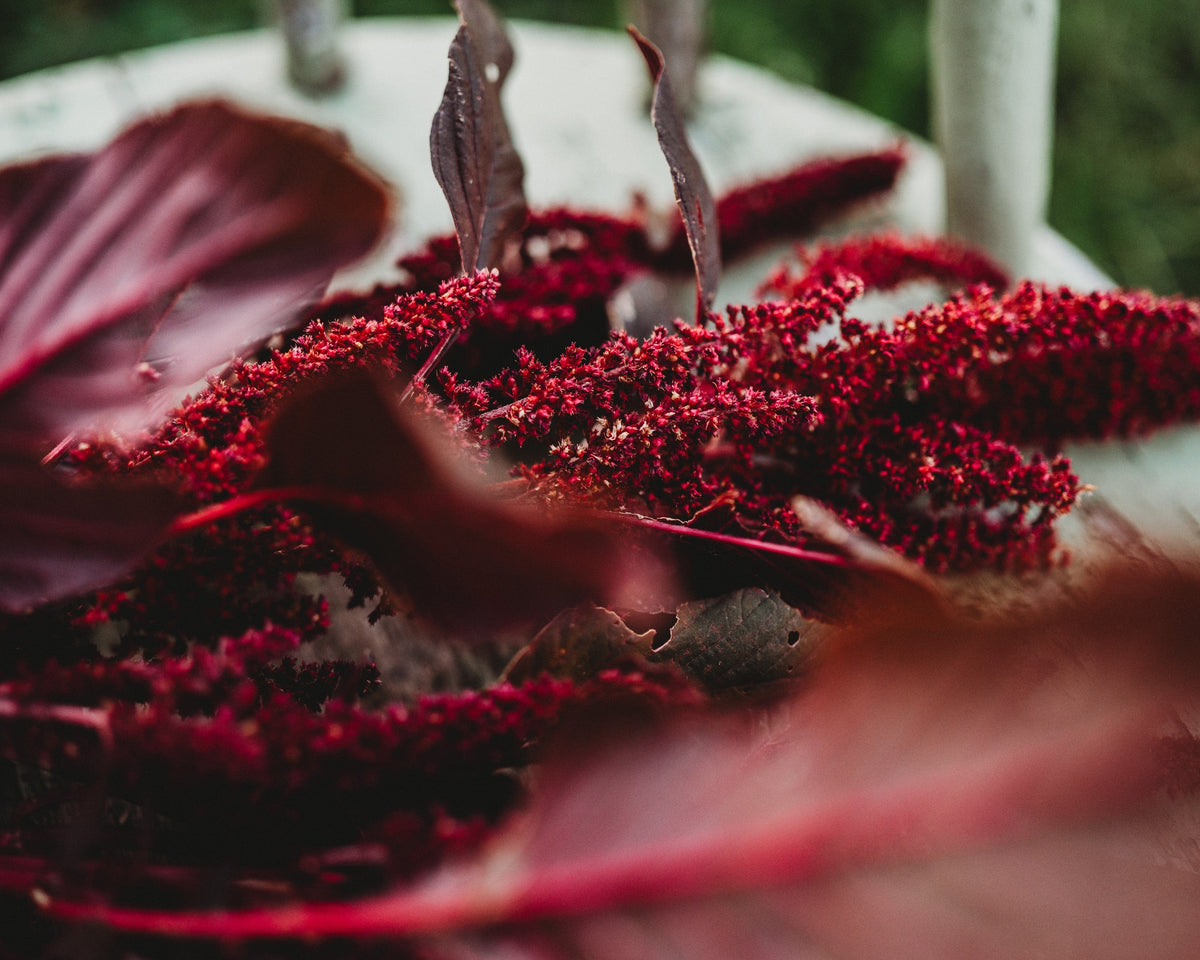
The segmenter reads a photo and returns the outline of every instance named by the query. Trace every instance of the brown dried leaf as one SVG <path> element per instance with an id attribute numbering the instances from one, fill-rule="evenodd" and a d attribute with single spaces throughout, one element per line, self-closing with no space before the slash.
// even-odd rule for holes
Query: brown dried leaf
<path id="1" fill-rule="evenodd" d="M 516 684 L 533 679 L 543 672 L 576 680 L 588 679 L 617 662 L 630 657 L 648 657 L 655 634 L 653 630 L 638 633 L 632 629 L 614 612 L 589 603 L 561 612 L 528 643 L 505 668 L 501 680 Z"/>
<path id="2" fill-rule="evenodd" d="M 755 588 L 739 590 L 717 598 L 687 603 L 680 606 L 668 640 L 649 655 L 652 662 L 672 662 L 711 693 L 751 687 L 797 677 L 803 670 L 828 626 L 805 617 L 774 593 Z"/>

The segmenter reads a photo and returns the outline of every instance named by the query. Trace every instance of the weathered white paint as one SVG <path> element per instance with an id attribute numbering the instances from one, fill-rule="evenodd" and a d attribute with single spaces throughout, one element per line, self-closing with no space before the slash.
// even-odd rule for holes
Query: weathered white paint
<path id="1" fill-rule="evenodd" d="M 274 0 L 283 34 L 286 53 L 287 75 L 292 84 L 304 94 L 312 96 L 328 95 L 343 81 L 344 65 L 338 44 L 341 27 L 346 15 L 346 0 Z"/>
<path id="2" fill-rule="evenodd" d="M 988 251 L 1018 276 L 1036 271 L 1032 247 L 1035 230 L 1043 223 L 1049 190 L 1058 0 L 933 0 L 931 16 L 931 54 L 934 130 L 946 166 L 947 232 Z"/>
<path id="3" fill-rule="evenodd" d="M 698 73 L 706 53 L 709 0 L 626 0 L 624 5 L 625 15 L 664 53 L 665 67 L 676 101 L 685 113 L 691 114 L 695 103 Z"/>

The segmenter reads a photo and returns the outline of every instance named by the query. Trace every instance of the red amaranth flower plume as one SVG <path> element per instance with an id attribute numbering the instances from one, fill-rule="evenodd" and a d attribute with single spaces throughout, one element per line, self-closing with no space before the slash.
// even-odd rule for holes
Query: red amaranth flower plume
<path id="1" fill-rule="evenodd" d="M 1008 286 L 1008 278 L 1000 268 L 978 252 L 951 241 L 937 238 L 905 238 L 896 234 L 886 233 L 851 238 L 837 243 L 823 243 L 811 249 L 799 248 L 798 253 L 803 269 L 799 274 L 786 263 L 766 279 L 760 287 L 759 295 L 775 295 L 787 299 L 796 299 L 830 284 L 842 273 L 858 277 L 868 290 L 891 290 L 905 283 L 918 280 L 928 280 L 961 287 L 982 283 L 1000 291 Z"/>
<path id="2" fill-rule="evenodd" d="M 515 784 L 503 771 L 526 766 L 534 748 L 570 709 L 597 707 L 616 698 L 649 706 L 698 702 L 690 687 L 671 671 L 649 674 L 632 667 L 610 668 L 582 682 L 543 676 L 514 687 L 503 684 L 479 691 L 423 696 L 411 705 L 372 710 L 357 706 L 355 685 L 371 677 L 362 671 L 322 706 L 300 691 L 278 685 L 279 666 L 247 668 L 233 642 L 214 655 L 200 649 L 182 658 L 48 668 L 0 691 L 0 746 L 6 759 L 49 766 L 81 783 L 170 818 L 177 841 L 187 837 L 194 856 L 220 855 L 227 863 L 291 865 L 305 852 L 351 841 L 401 810 L 423 818 L 448 809 L 459 819 L 480 816 L 492 821 L 511 804 Z M 39 850 L 48 839 L 31 825 L 20 833 L 26 850 Z M 91 676 L 97 682 L 95 697 L 81 685 Z M 96 702 L 89 707 L 63 705 L 82 698 Z M 41 695 L 57 696 L 52 707 Z"/>
<path id="3" fill-rule="evenodd" d="M 918 274 L 959 279 L 990 275 L 987 262 L 949 245 L 886 240 L 831 247 L 814 259 L 814 270 L 791 285 L 802 298 L 732 310 L 703 328 L 679 327 L 672 336 L 660 331 L 644 342 L 618 335 L 596 349 L 571 348 L 549 363 L 520 352 L 516 365 L 476 385 L 447 373 L 443 386 L 478 431 L 516 451 L 535 440 L 517 471 L 542 496 L 601 499 L 618 507 L 686 520 L 720 498 L 745 528 L 798 543 L 805 539 L 789 504 L 797 494 L 823 501 L 850 524 L 938 569 L 976 565 L 1022 566 L 1046 561 L 1053 549 L 1053 520 L 1071 507 L 1079 486 L 1064 459 L 1022 454 L 1016 444 L 1123 434 L 1197 415 L 1200 396 L 1194 373 L 1200 358 L 1200 316 L 1194 303 L 1133 294 L 1078 294 L 1026 284 L 1001 297 L 983 287 L 875 330 L 845 314 L 864 283 L 848 269 L 859 268 L 870 284 L 888 286 Z M 818 346 L 811 335 L 830 326 L 842 337 Z"/>

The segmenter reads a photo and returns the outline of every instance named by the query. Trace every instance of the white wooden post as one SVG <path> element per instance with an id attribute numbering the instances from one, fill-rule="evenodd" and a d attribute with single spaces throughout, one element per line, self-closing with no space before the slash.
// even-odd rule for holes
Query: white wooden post
<path id="1" fill-rule="evenodd" d="M 695 101 L 697 73 L 706 51 L 709 0 L 626 0 L 625 7 L 626 14 L 638 27 L 642 33 L 663 51 L 665 67 L 676 102 L 685 113 L 690 113 Z"/>
<path id="2" fill-rule="evenodd" d="M 343 78 L 344 66 L 338 47 L 339 28 L 345 17 L 345 0 L 275 0 L 285 40 L 288 78 L 295 87 L 312 97 L 332 92 L 339 87 Z"/>
<path id="3" fill-rule="evenodd" d="M 932 87 L 935 136 L 946 167 L 947 233 L 986 250 L 1018 277 L 1030 270 L 1033 231 L 1044 221 L 1050 180 L 1058 0 L 932 0 L 931 29 Z"/>

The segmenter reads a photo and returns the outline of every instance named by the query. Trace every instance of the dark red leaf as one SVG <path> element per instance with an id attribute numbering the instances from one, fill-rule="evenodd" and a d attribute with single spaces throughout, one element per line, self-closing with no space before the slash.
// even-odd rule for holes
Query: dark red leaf
<path id="1" fill-rule="evenodd" d="M 181 499 L 164 488 L 150 483 L 74 483 L 34 461 L 19 458 L 0 462 L 0 603 L 0 610 L 21 611 L 38 603 L 101 587 L 132 566 L 161 537 L 173 517 L 182 509 Z"/>
<path id="2" fill-rule="evenodd" d="M 346 159 L 344 148 L 325 133 L 295 123 L 251 115 L 221 102 L 187 105 L 132 126 L 94 156 L 55 158 L 0 174 L 0 400 L 0 436 L 5 444 L 53 444 L 65 434 L 105 427 L 142 427 L 152 420 L 146 397 L 176 393 L 212 368 L 292 322 L 303 302 L 320 295 L 334 270 L 366 253 L 381 233 L 388 201 L 380 183 Z"/>
<path id="3" fill-rule="evenodd" d="M 459 240 L 463 271 L 469 274 L 479 268 L 500 267 L 507 243 L 523 228 L 527 209 L 523 188 L 524 166 L 512 143 L 500 100 L 500 90 L 513 63 L 513 51 L 499 19 L 484 0 L 458 0 L 457 5 L 462 22 L 449 50 L 449 74 L 442 101 L 434 117 L 429 139 L 434 173 L 447 198 Z"/>
<path id="4" fill-rule="evenodd" d="M 631 25 L 627 30 L 638 46 L 646 62 L 654 88 L 651 115 L 661 148 L 670 168 L 676 197 L 697 275 L 697 309 L 699 317 L 712 306 L 721 272 L 719 230 L 714 199 L 689 142 L 682 114 L 675 100 L 664 66 L 664 59 L 660 50 Z"/>
<path id="5" fill-rule="evenodd" d="M 0 275 L 7 271 L 18 252 L 33 240 L 40 226 L 40 213 L 43 209 L 58 207 L 66 201 L 74 184 L 89 162 L 87 155 L 60 155 L 0 169 Z"/>
<path id="6" fill-rule="evenodd" d="M 0 527 L 1 608 L 15 610 L 101 585 L 120 575 L 162 534 L 178 506 L 174 495 L 150 485 L 78 484 L 38 463 L 62 438 L 92 430 L 149 426 L 155 414 L 204 373 L 291 322 L 306 300 L 319 296 L 335 269 L 367 252 L 382 230 L 388 202 L 381 184 L 347 160 L 343 146 L 314 128 L 245 113 L 221 102 L 193 104 L 135 125 L 95 155 L 58 157 L 0 170 Z"/>
<path id="7" fill-rule="evenodd" d="M 1197 584 L 1160 582 L 1125 590 L 1119 583 L 1025 626 L 971 627 L 920 610 L 869 635 L 844 637 L 816 674 L 809 692 L 766 717 L 691 724 L 632 743 L 565 745 L 559 763 L 542 772 L 532 808 L 474 862 L 445 868 L 418 885 L 354 903 L 308 904 L 244 912 L 176 913 L 50 903 L 50 912 L 134 932 L 213 938 L 337 936 L 415 938 L 423 956 L 447 957 L 633 960 L 897 956 L 929 958 L 1185 958 L 1200 950 L 1200 875 L 1163 860 L 1162 849 L 1185 839 L 1158 789 L 1162 779 L 1161 734 L 1174 706 L 1193 701 L 1198 666 L 1194 630 Z"/>
<path id="8" fill-rule="evenodd" d="M 405 410 L 386 384 L 361 371 L 341 378 L 330 378 L 287 402 L 274 420 L 267 439 L 268 466 L 256 484 L 302 504 L 320 526 L 369 557 L 388 583 L 424 614 L 448 626 L 479 627 L 549 615 L 587 598 L 625 607 L 645 593 L 662 591 L 663 569 L 646 551 L 628 552 L 620 529 L 598 516 L 498 501 L 447 447 L 450 440 Z"/>

